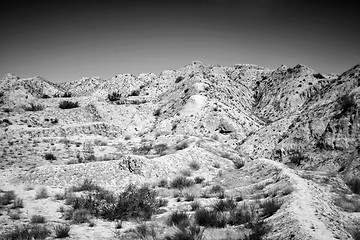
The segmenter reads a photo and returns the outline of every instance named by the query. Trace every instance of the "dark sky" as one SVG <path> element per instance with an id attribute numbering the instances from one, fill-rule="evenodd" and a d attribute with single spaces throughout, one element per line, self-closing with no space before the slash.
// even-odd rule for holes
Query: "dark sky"
<path id="1" fill-rule="evenodd" d="M 301 63 L 322 73 L 340 73 L 360 62 L 360 15 L 358 9 L 349 1 L 344 0 L 330 5 L 330 1 L 256 0 L 228 0 L 138 1 L 129 1 L 113 3 L 109 1 L 31 1 L 25 4 L 20 1 L 5 0 L 0 15 L 0 75 L 10 72 L 21 77 L 29 77 L 41 75 L 51 81 L 60 82 L 75 80 L 83 76 L 97 76 L 108 78 L 120 73 L 131 73 L 135 75 L 144 72 L 153 72 L 157 74 L 166 69 L 177 69 L 196 60 L 209 64 L 232 65 L 236 63 L 250 63 L 274 69 L 283 64 L 291 66 Z"/>

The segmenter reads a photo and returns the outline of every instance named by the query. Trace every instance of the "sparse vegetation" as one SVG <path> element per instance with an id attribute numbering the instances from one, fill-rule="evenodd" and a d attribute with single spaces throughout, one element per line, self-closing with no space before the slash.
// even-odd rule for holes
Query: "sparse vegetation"
<path id="1" fill-rule="evenodd" d="M 2 239 L 26 240 L 35 239 L 45 239 L 52 233 L 45 226 L 37 225 L 24 225 L 20 226 L 15 226 L 15 229 L 9 232 L 4 234 Z"/>
<path id="2" fill-rule="evenodd" d="M 183 169 L 180 171 L 183 176 L 190 177 L 191 175 L 191 170 L 189 169 Z"/>
<path id="3" fill-rule="evenodd" d="M 53 153 L 45 153 L 44 157 L 46 161 L 47 160 L 56 160 L 56 158 Z"/>
<path id="4" fill-rule="evenodd" d="M 45 221 L 46 221 L 44 216 L 40 215 L 33 215 L 30 220 L 31 223 L 45 223 Z"/>
<path id="5" fill-rule="evenodd" d="M 70 229 L 70 225 L 64 224 L 66 225 L 57 225 L 54 227 L 55 235 L 56 238 L 64 238 L 69 236 Z"/>
<path id="6" fill-rule="evenodd" d="M 223 199 L 217 201 L 214 205 L 213 208 L 217 211 L 222 212 L 226 211 L 230 211 L 236 208 L 238 206 L 233 198 L 228 198 L 224 200 L 221 200 Z"/>
<path id="7" fill-rule="evenodd" d="M 149 186 L 145 185 L 139 188 L 131 184 L 119 196 L 116 203 L 113 214 L 115 219 L 121 219 L 138 218 L 142 219 L 147 220 L 156 212 L 157 206 L 157 201 L 156 197 L 157 195 L 155 191 L 149 188 Z"/>
<path id="8" fill-rule="evenodd" d="M 348 179 L 346 182 L 347 186 L 356 194 L 360 194 L 360 178 L 351 178 L 353 179 Z"/>
<path id="9" fill-rule="evenodd" d="M 352 229 L 351 228 L 350 233 L 354 240 L 360 240 L 360 230 L 358 229 Z"/>
<path id="10" fill-rule="evenodd" d="M 234 164 L 236 169 L 238 169 L 242 168 L 245 164 L 245 162 L 241 159 L 232 159 L 232 160 Z"/>
<path id="11" fill-rule="evenodd" d="M 113 101 L 117 101 L 121 99 L 121 94 L 118 92 L 114 92 L 110 94 L 108 94 L 108 100 L 112 102 Z"/>
<path id="12" fill-rule="evenodd" d="M 54 196 L 55 199 L 58 200 L 63 200 L 67 197 L 65 195 L 67 194 L 61 193 L 56 193 Z"/>
<path id="13" fill-rule="evenodd" d="M 157 154 L 161 155 L 161 156 L 165 154 L 165 152 L 167 149 L 168 148 L 167 144 L 160 144 L 156 145 L 153 147 L 156 153 Z"/>
<path id="14" fill-rule="evenodd" d="M 239 202 L 244 200 L 243 196 L 239 195 L 241 196 L 236 196 L 235 199 L 236 202 Z"/>
<path id="15" fill-rule="evenodd" d="M 190 201 L 194 201 L 195 197 L 194 195 L 190 193 L 186 193 L 185 196 L 185 201 L 189 202 Z"/>
<path id="16" fill-rule="evenodd" d="M 176 211 L 171 213 L 167 221 L 167 223 L 170 227 L 171 226 L 173 225 L 178 226 L 186 224 L 187 226 L 190 220 L 189 216 L 186 212 L 182 211 Z"/>
<path id="17" fill-rule="evenodd" d="M 224 188 L 222 186 L 218 185 L 215 185 L 211 187 L 210 192 L 211 193 L 220 193 L 224 192 Z"/>
<path id="18" fill-rule="evenodd" d="M 79 107 L 79 103 L 77 102 L 66 101 L 62 101 L 61 103 L 60 101 L 59 108 L 64 109 L 70 109 Z"/>
<path id="19" fill-rule="evenodd" d="M 262 214 L 263 217 L 269 217 L 276 213 L 280 208 L 282 204 L 282 202 L 273 198 L 268 200 L 267 200 L 261 203 L 260 203 L 259 207 L 262 208 L 263 211 Z"/>
<path id="20" fill-rule="evenodd" d="M 117 221 L 115 225 L 115 229 L 121 229 L 123 224 L 123 222 L 121 221 Z"/>
<path id="21" fill-rule="evenodd" d="M 303 162 L 302 161 L 306 160 L 306 157 L 302 154 L 299 152 L 295 152 L 295 153 L 289 156 L 289 158 L 290 162 L 296 165 L 297 166 L 301 166 L 299 165 Z"/>
<path id="22" fill-rule="evenodd" d="M 15 209 L 18 208 L 23 208 L 24 206 L 23 201 L 22 199 L 17 197 L 17 199 L 16 197 L 11 208 Z"/>
<path id="23" fill-rule="evenodd" d="M 9 113 L 13 111 L 13 109 L 9 108 L 3 108 L 3 112 L 5 113 Z"/>
<path id="24" fill-rule="evenodd" d="M 184 176 L 179 176 L 177 177 L 171 181 L 170 186 L 172 188 L 182 189 L 194 185 L 194 181 Z"/>
<path id="25" fill-rule="evenodd" d="M 71 92 L 66 92 L 61 96 L 64 98 L 68 98 L 72 97 L 72 96 Z"/>
<path id="26" fill-rule="evenodd" d="M 81 223 L 85 223 L 89 221 L 90 213 L 90 211 L 86 209 L 77 209 L 73 212 L 72 217 L 72 221 L 77 224 Z"/>
<path id="27" fill-rule="evenodd" d="M 152 149 L 152 145 L 150 144 L 144 144 L 139 147 L 132 148 L 134 149 L 132 150 L 134 154 L 139 155 L 145 155 L 149 154 L 149 153 Z"/>
<path id="28" fill-rule="evenodd" d="M 247 223 L 251 221 L 255 217 L 254 208 L 249 206 L 243 205 L 241 207 L 237 207 L 237 208 L 230 211 L 230 214 L 228 219 L 227 222 L 230 225 L 239 225 Z"/>
<path id="29" fill-rule="evenodd" d="M 196 184 L 200 184 L 205 181 L 205 178 L 198 176 L 194 178 L 194 180 Z"/>
<path id="30" fill-rule="evenodd" d="M 159 198 L 157 201 L 157 207 L 160 207 L 158 208 L 162 207 L 167 206 L 168 202 L 168 200 L 164 198 Z"/>
<path id="31" fill-rule="evenodd" d="M 140 94 L 140 89 L 135 90 L 131 91 L 132 92 L 128 95 L 131 96 L 139 96 Z"/>
<path id="32" fill-rule="evenodd" d="M 41 97 L 41 98 L 46 99 L 51 98 L 49 95 L 45 94 L 44 93 Z"/>
<path id="33" fill-rule="evenodd" d="M 317 79 L 324 79 L 325 77 L 323 75 L 319 73 L 316 73 L 312 75 Z"/>
<path id="34" fill-rule="evenodd" d="M 184 78 L 183 76 L 179 76 L 175 79 L 175 83 L 177 83 L 181 82 Z"/>
<path id="35" fill-rule="evenodd" d="M 132 231 L 137 235 L 138 239 L 152 239 L 156 240 L 157 238 L 156 234 L 157 235 L 155 231 L 154 226 L 148 226 L 144 223 L 143 223 L 139 225 Z"/>
<path id="36" fill-rule="evenodd" d="M 185 141 L 178 143 L 175 147 L 175 149 L 179 151 L 180 150 L 187 149 L 185 148 L 189 147 L 189 144 Z"/>
<path id="37" fill-rule="evenodd" d="M 105 190 L 96 184 L 90 179 L 84 179 L 84 180 L 80 185 L 71 187 L 71 190 L 75 192 L 86 191 L 105 191 Z"/>
<path id="38" fill-rule="evenodd" d="M 160 116 L 161 112 L 161 109 L 159 108 L 155 110 L 153 114 L 153 115 L 157 117 Z"/>
<path id="39" fill-rule="evenodd" d="M 87 209 L 92 215 L 104 218 L 110 220 L 123 220 L 139 218 L 138 219 L 148 220 L 156 211 L 160 205 L 156 192 L 145 185 L 140 187 L 131 184 L 121 193 L 115 197 L 111 192 L 104 190 L 96 190 L 80 197 L 71 197 L 68 202 L 74 209 Z"/>
<path id="40" fill-rule="evenodd" d="M 45 107 L 42 105 L 38 104 L 30 103 L 30 106 L 24 106 L 24 110 L 27 111 L 42 111 Z"/>
<path id="41" fill-rule="evenodd" d="M 205 238 L 203 235 L 204 229 L 200 227 L 195 224 L 189 224 L 189 225 L 178 227 L 178 230 L 171 236 L 165 236 L 165 240 L 205 240 Z"/>
<path id="42" fill-rule="evenodd" d="M 4 206 L 10 204 L 12 200 L 13 201 L 16 197 L 15 192 L 13 191 L 5 191 L 3 195 L 0 196 L 0 206 Z"/>
<path id="43" fill-rule="evenodd" d="M 192 202 L 190 206 L 191 206 L 191 211 L 193 211 L 198 210 L 201 206 L 201 204 L 197 201 L 193 201 L 195 202 Z"/>
<path id="44" fill-rule="evenodd" d="M 195 171 L 200 169 L 200 165 L 197 161 L 193 160 L 194 161 L 191 161 L 189 165 L 192 170 L 196 170 Z"/>
<path id="45" fill-rule="evenodd" d="M 48 198 L 49 196 L 46 188 L 44 187 L 41 188 L 37 190 L 35 198 L 38 199 Z"/>
<path id="46" fill-rule="evenodd" d="M 345 194 L 342 195 L 334 199 L 334 204 L 341 208 L 343 210 L 347 212 L 360 212 L 360 198 L 358 195 L 348 196 Z"/>
<path id="47" fill-rule="evenodd" d="M 213 227 L 222 228 L 226 226 L 227 222 L 227 221 L 224 215 L 221 213 L 214 210 L 204 209 L 206 208 L 201 208 L 197 210 L 196 209 L 194 216 L 196 223 L 201 226 L 208 227 Z"/>
<path id="48" fill-rule="evenodd" d="M 251 233 L 247 235 L 245 239 L 252 240 L 262 240 L 263 238 L 271 229 L 264 221 L 257 218 L 253 221 L 249 222 L 247 226 L 251 231 Z"/>
<path id="49" fill-rule="evenodd" d="M 340 106 L 342 110 L 338 117 L 340 117 L 344 114 L 352 109 L 355 109 L 357 105 L 354 96 L 348 95 L 350 94 L 346 94 L 338 98 L 337 102 Z"/>
<path id="50" fill-rule="evenodd" d="M 213 167 L 218 169 L 219 167 L 220 169 L 220 163 L 218 162 L 214 162 L 213 165 Z"/>
<path id="51" fill-rule="evenodd" d="M 161 179 L 158 184 L 159 187 L 163 187 L 164 188 L 168 187 L 168 180 L 166 179 Z"/>
<path id="52" fill-rule="evenodd" d="M 10 212 L 9 215 L 10 219 L 15 220 L 19 220 L 20 218 L 20 213 L 18 212 Z"/>

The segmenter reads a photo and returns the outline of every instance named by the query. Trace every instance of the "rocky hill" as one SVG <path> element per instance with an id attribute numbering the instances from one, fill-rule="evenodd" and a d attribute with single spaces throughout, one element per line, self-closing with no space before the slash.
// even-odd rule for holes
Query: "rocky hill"
<path id="1" fill-rule="evenodd" d="M 6 224 L 0 230 L 5 234 L 21 223 L 28 223 L 31 215 L 41 213 L 49 218 L 46 226 L 69 221 L 50 207 L 59 207 L 61 203 L 46 199 L 41 207 L 33 198 L 35 193 L 21 188 L 46 186 L 54 194 L 89 179 L 107 190 L 120 194 L 129 183 L 150 184 L 170 203 L 144 224 L 157 232 L 157 239 L 183 239 L 175 237 L 177 231 L 189 235 L 190 228 L 165 224 L 174 210 L 186 211 L 205 239 L 293 239 L 358 239 L 359 233 L 354 230 L 359 224 L 360 205 L 358 201 L 360 162 L 356 148 L 360 145 L 359 96 L 360 86 L 360 64 L 339 75 L 318 73 L 302 64 L 294 67 L 281 66 L 274 70 L 254 65 L 238 64 L 231 66 L 206 65 L 200 62 L 194 62 L 178 70 L 166 70 L 157 75 L 150 73 L 138 75 L 120 74 L 108 79 L 93 77 L 57 84 L 40 77 L 22 79 L 8 73 L 0 82 L 0 163 L 3 186 L 0 201 L 11 189 L 24 199 L 26 212 L 1 203 L 1 209 L 10 213 L 0 216 L 0 222 Z M 226 219 L 225 227 L 204 225 L 199 222 L 196 209 L 189 211 L 190 205 L 180 197 L 192 196 L 207 209 L 212 209 L 218 196 L 210 193 L 215 185 L 223 189 L 223 198 L 241 200 L 234 206 L 242 209 L 239 214 L 245 214 L 247 207 L 252 211 L 247 221 L 234 220 L 234 209 L 216 213 L 217 218 Z M 72 226 L 71 239 L 141 239 L 135 221 L 126 219 L 124 228 L 116 231 L 118 235 L 111 235 L 113 221 L 96 217 L 97 224 L 91 235 L 84 224 Z M 178 197 L 172 198 L 177 192 L 170 184 L 181 174 L 193 181 L 202 177 L 204 182 L 180 190 Z M 275 212 L 264 214 L 268 209 L 266 204 L 272 204 Z M 169 182 L 168 188 L 158 185 L 159 181 Z M 13 212 L 19 213 L 20 220 L 10 217 Z M 185 239 L 201 239 L 199 233 Z M 265 231 L 260 233 L 256 225 Z"/>

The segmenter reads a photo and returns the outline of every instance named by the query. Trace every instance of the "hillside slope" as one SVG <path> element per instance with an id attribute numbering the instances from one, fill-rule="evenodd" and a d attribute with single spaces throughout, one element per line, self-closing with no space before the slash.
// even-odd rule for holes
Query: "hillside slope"
<path id="1" fill-rule="evenodd" d="M 130 183 L 140 186 L 147 183 L 156 191 L 157 197 L 166 200 L 165 206 L 158 207 L 151 217 L 142 221 L 158 235 L 155 239 L 164 239 L 177 233 L 190 234 L 191 226 L 183 228 L 167 222 L 173 212 L 184 211 L 198 229 L 197 236 L 203 233 L 205 239 L 244 239 L 255 234 L 261 235 L 261 239 L 356 239 L 356 228 L 359 224 L 360 210 L 357 182 L 360 170 L 360 162 L 356 148 L 360 145 L 359 132 L 360 64 L 339 75 L 320 74 L 303 65 L 292 67 L 282 66 L 273 70 L 254 65 L 238 64 L 231 66 L 208 65 L 200 62 L 194 62 L 176 70 L 165 70 L 158 75 L 147 73 L 136 76 L 129 74 L 119 74 L 109 79 L 92 77 L 59 84 L 55 84 L 40 77 L 22 79 L 8 73 L 0 82 L 0 180 L 3 184 L 0 188 L 0 233 L 11 233 L 14 227 L 31 222 L 31 215 L 44 214 L 48 221 L 43 225 L 50 229 L 55 224 L 71 224 L 70 239 L 147 239 L 137 231 L 139 219 L 118 219 L 124 226 L 113 233 L 116 221 L 97 216 L 94 210 L 89 212 L 87 223 L 73 224 L 72 212 L 78 205 L 64 206 L 65 202 L 80 196 L 94 197 L 93 192 L 74 193 L 73 187 L 91 179 L 100 188 L 120 195 Z M 205 219 L 222 219 L 222 223 L 209 226 L 196 219 L 198 211 L 192 206 L 198 202 L 202 211 L 212 209 L 216 215 Z M 15 207 L 15 199 L 4 200 L 11 189 L 24 200 L 24 208 Z M 190 181 L 189 186 L 175 187 L 175 181 L 180 175 Z M 46 186 L 51 197 L 36 199 L 37 191 Z M 55 210 L 62 206 L 70 216 Z M 221 198 L 227 201 L 228 206 L 219 206 Z M 57 199 L 56 193 L 63 193 L 63 199 Z M 92 221 L 97 223 L 92 228 L 87 224 Z M 48 239 L 56 238 L 53 230 Z M 114 202 L 105 206 L 112 208 Z"/>

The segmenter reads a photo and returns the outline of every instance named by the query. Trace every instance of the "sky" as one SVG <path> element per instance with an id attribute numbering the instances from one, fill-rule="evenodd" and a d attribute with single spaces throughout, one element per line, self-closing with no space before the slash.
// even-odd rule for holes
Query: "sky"
<path id="1" fill-rule="evenodd" d="M 334 2 L 319 0 L 228 0 L 136 1 L 28 1 L 24 3 L 12 0 L 3 0 L 0 16 L 0 77 L 10 72 L 22 78 L 40 76 L 54 82 L 72 81 L 84 77 L 98 76 L 104 78 L 109 78 L 121 73 L 130 73 L 134 75 L 147 72 L 158 74 L 163 70 L 180 68 L 196 60 L 208 64 L 215 64 L 230 66 L 239 63 L 247 63 L 275 69 L 282 64 L 293 66 L 300 63 L 322 73 L 342 73 L 360 62 L 360 15 L 357 8 L 349 1 Z"/>

